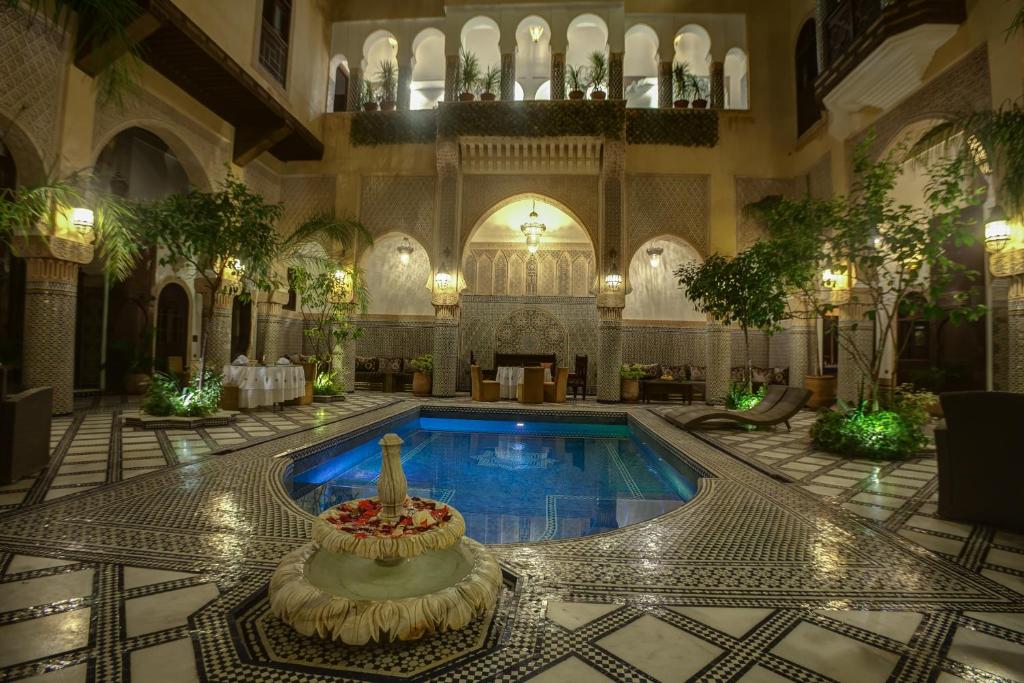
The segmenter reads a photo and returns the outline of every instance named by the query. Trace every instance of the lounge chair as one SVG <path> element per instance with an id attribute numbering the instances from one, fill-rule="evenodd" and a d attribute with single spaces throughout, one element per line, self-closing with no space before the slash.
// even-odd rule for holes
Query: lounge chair
<path id="1" fill-rule="evenodd" d="M 1024 423 L 1020 419 L 1024 412 L 1024 395 L 1004 392 L 965 391 L 946 393 L 939 396 L 946 422 L 935 429 L 938 473 L 938 515 L 943 518 L 989 524 L 1017 531 L 1024 531 L 1024 505 L 1020 500 L 1020 486 L 1024 478 Z"/>
<path id="2" fill-rule="evenodd" d="M 493 402 L 500 400 L 500 385 L 498 381 L 483 380 L 479 366 L 475 364 L 471 366 L 471 397 L 473 401 L 486 402 Z"/>
<path id="3" fill-rule="evenodd" d="M 728 421 L 756 426 L 772 426 L 783 423 L 790 429 L 789 420 L 804 407 L 811 394 L 807 389 L 777 386 L 768 388 L 764 399 L 755 407 L 746 411 L 730 411 L 718 408 L 706 407 L 694 407 L 650 409 L 655 413 L 680 428 L 689 430 L 703 423 L 714 421 Z"/>

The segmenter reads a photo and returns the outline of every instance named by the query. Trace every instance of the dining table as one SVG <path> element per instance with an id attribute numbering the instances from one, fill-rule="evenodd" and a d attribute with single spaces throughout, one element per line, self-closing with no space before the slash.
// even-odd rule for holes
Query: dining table
<path id="1" fill-rule="evenodd" d="M 524 371 L 524 367 L 504 366 L 498 366 L 495 378 L 499 383 L 500 387 L 500 391 L 499 395 L 501 399 L 505 399 L 512 400 L 517 398 L 517 388 L 523 381 Z M 550 382 L 552 377 L 550 368 L 544 367 L 544 382 Z"/>
<path id="2" fill-rule="evenodd" d="M 270 406 L 303 396 L 305 392 L 305 374 L 302 365 L 239 365 L 229 364 L 223 366 L 223 384 L 227 386 L 236 386 L 239 390 L 239 408 L 253 408 L 263 406 Z"/>

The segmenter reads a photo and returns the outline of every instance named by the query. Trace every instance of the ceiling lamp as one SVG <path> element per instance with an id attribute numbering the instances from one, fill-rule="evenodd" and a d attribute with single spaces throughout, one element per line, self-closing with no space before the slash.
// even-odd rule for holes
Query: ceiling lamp
<path id="1" fill-rule="evenodd" d="M 536 211 L 536 203 L 534 199 L 533 205 L 533 209 L 530 213 L 527 221 L 521 225 L 521 231 L 525 235 L 526 239 L 527 248 L 530 253 L 536 253 L 539 247 L 541 237 L 546 230 L 545 224 L 539 221 L 539 217 Z"/>
<path id="2" fill-rule="evenodd" d="M 531 39 L 533 43 L 538 43 L 544 32 L 544 27 L 541 25 L 531 25 L 529 28 L 529 32 Z"/>
<path id="3" fill-rule="evenodd" d="M 663 251 L 664 251 L 662 247 L 650 247 L 645 251 L 648 255 L 650 266 L 655 269 L 660 267 Z"/>
<path id="4" fill-rule="evenodd" d="M 410 263 L 411 256 L 414 250 L 413 247 L 409 241 L 408 237 L 404 237 L 400 245 L 396 247 L 400 262 L 402 266 L 406 266 Z"/>
<path id="5" fill-rule="evenodd" d="M 997 253 L 1003 250 L 1009 243 L 1011 239 L 1011 229 L 1005 212 L 1001 207 L 997 205 L 992 210 L 985 224 L 984 238 L 986 250 L 990 253 Z"/>

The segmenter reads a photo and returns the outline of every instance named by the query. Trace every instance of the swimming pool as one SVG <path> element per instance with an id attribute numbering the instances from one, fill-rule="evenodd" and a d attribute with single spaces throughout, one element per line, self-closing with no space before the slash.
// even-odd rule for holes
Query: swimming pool
<path id="1" fill-rule="evenodd" d="M 510 415 L 436 416 L 423 411 L 416 417 L 403 419 L 317 454 L 316 459 L 295 462 L 285 478 L 291 497 L 313 515 L 343 501 L 373 494 L 381 462 L 378 440 L 383 431 L 395 432 L 405 441 L 401 453 L 411 495 L 433 498 L 454 505 L 465 517 L 468 536 L 484 543 L 510 543 L 578 537 L 608 531 L 647 520 L 679 507 L 696 495 L 698 469 L 625 422 L 625 417 L 594 417 L 572 423 L 534 415 L 527 417 Z"/>

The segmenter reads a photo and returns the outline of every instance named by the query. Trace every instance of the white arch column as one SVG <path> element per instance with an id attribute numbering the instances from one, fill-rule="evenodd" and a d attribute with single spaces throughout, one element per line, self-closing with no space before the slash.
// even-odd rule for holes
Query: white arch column
<path id="1" fill-rule="evenodd" d="M 711 63 L 710 68 L 710 107 L 714 109 L 720 109 L 724 108 L 725 100 L 724 68 L 724 62 L 716 60 Z"/>
<path id="2" fill-rule="evenodd" d="M 348 91 L 346 101 L 346 111 L 360 111 L 360 101 L 362 96 L 363 82 L 363 71 L 361 66 L 350 65 Z"/>
<path id="3" fill-rule="evenodd" d="M 399 37 L 396 58 L 398 72 L 396 100 L 396 108 L 400 111 L 408 111 L 410 108 L 411 86 L 413 67 L 412 41 L 407 37 L 409 36 Z"/>
<path id="4" fill-rule="evenodd" d="M 673 65 L 672 61 L 660 61 L 658 64 L 658 108 L 673 108 L 673 75 L 672 71 Z"/>

